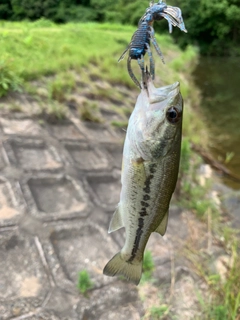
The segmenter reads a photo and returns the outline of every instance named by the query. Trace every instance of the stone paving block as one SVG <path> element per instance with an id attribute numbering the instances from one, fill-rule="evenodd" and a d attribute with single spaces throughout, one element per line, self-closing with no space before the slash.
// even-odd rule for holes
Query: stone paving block
<path id="1" fill-rule="evenodd" d="M 5 134 L 10 135 L 31 136 L 40 136 L 42 133 L 42 129 L 39 124 L 38 124 L 34 121 L 31 119 L 20 119 L 4 118 L 0 118 L 0 123 Z"/>
<path id="2" fill-rule="evenodd" d="M 116 112 L 112 110 L 101 108 L 100 107 L 100 111 L 104 120 L 110 123 L 113 121 L 116 121 L 117 122 L 125 120 L 125 117 Z"/>
<path id="3" fill-rule="evenodd" d="M 88 214 L 88 198 L 79 182 L 75 182 L 70 176 L 53 176 L 35 177 L 28 180 L 27 184 L 24 184 L 23 189 L 25 195 L 28 203 L 31 208 L 31 212 L 40 219 L 47 220 L 67 219 L 75 217 L 86 217 Z"/>
<path id="4" fill-rule="evenodd" d="M 79 169 L 86 171 L 103 170 L 107 169 L 111 169 L 112 165 L 112 160 L 109 154 L 105 153 L 99 148 L 94 147 L 86 143 L 65 143 L 65 147 L 70 155 L 73 162 Z"/>
<path id="5" fill-rule="evenodd" d="M 24 317 L 15 319 L 18 320 L 25 319 L 30 320 L 66 320 L 72 320 L 73 319 L 68 318 L 65 318 L 59 317 L 52 312 L 40 311 L 42 312 L 36 313 L 37 314 L 32 313 L 24 315 Z M 76 320 L 74 318 L 73 320 Z M 15 320 L 14 318 L 13 320 Z"/>
<path id="6" fill-rule="evenodd" d="M 92 175 L 87 177 L 87 181 L 90 186 L 90 192 L 93 200 L 96 204 L 109 211 L 114 211 L 120 199 L 121 185 L 120 179 L 120 175 L 119 175 L 115 177 L 112 175 L 100 174 L 102 175 Z"/>
<path id="7" fill-rule="evenodd" d="M 77 310 L 78 314 L 83 316 L 79 319 L 104 320 L 116 320 L 114 319 L 122 320 L 129 319 L 136 320 L 140 320 L 140 314 L 142 313 L 142 309 L 138 302 L 139 298 L 137 290 L 135 286 L 126 282 L 117 281 L 109 286 L 103 287 L 100 291 L 98 290 L 93 291 L 89 297 L 88 307 L 83 305 L 82 301 L 79 302 Z"/>
<path id="8" fill-rule="evenodd" d="M 46 304 L 45 303 L 45 308 L 48 312 L 52 312 L 53 313 L 61 319 L 77 320 L 77 315 L 75 311 L 77 303 L 78 303 L 80 297 L 76 294 L 74 295 L 67 292 L 56 287 L 52 292 L 50 297 Z"/>
<path id="9" fill-rule="evenodd" d="M 78 130 L 78 129 L 73 123 L 69 121 L 70 122 L 66 122 L 59 124 L 54 124 L 50 126 L 49 124 L 48 128 L 49 130 L 52 135 L 59 140 L 85 140 L 86 138 L 84 134 Z"/>
<path id="10" fill-rule="evenodd" d="M 106 231 L 97 225 L 86 223 L 77 228 L 75 224 L 57 228 L 51 235 L 50 238 L 53 249 L 45 247 L 46 255 L 52 270 L 55 280 L 63 289 L 67 287 L 63 281 L 64 277 L 70 281 L 75 291 L 77 292 L 78 272 L 85 270 L 89 272 L 94 288 L 99 288 L 105 285 L 117 281 L 113 278 L 104 276 L 102 272 L 104 266 L 107 262 L 118 250 L 116 245 L 107 235 Z"/>
<path id="11" fill-rule="evenodd" d="M 47 276 L 33 238 L 25 235 L 15 230 L 10 232 L 0 232 L 0 275 L 0 305 L 1 319 L 9 319 L 14 316 L 20 316 L 33 310 L 41 306 L 47 294 L 50 289 Z"/>
<path id="12" fill-rule="evenodd" d="M 115 142 L 121 140 L 121 137 L 117 135 L 117 133 L 113 130 L 103 125 L 94 123 L 95 124 L 85 122 L 84 125 L 84 131 L 89 139 L 99 142 Z"/>
<path id="13" fill-rule="evenodd" d="M 7 165 L 6 156 L 4 153 L 5 151 L 1 145 L 0 147 L 0 170 L 1 170 Z"/>
<path id="14" fill-rule="evenodd" d="M 113 167 L 119 169 L 121 169 L 122 165 L 123 149 L 123 143 L 115 143 L 113 144 L 103 144 L 104 148 L 106 149 L 113 159 Z"/>
<path id="15" fill-rule="evenodd" d="M 9 161 L 16 163 L 25 170 L 55 170 L 59 169 L 63 167 L 61 160 L 57 152 L 54 147 L 46 145 L 43 141 L 39 140 L 21 140 L 13 140 L 9 142 L 13 151 L 14 158 Z M 9 155 L 11 159 L 11 152 Z"/>
<path id="16" fill-rule="evenodd" d="M 23 211 L 23 207 L 20 203 L 18 195 L 18 190 L 17 185 L 13 185 L 8 181 L 3 178 L 0 178 L 0 226 L 10 225 L 15 224 L 18 222 L 21 215 Z"/>

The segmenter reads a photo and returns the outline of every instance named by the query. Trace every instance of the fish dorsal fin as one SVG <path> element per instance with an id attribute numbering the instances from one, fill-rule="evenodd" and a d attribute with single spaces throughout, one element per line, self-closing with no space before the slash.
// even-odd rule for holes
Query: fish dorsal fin
<path id="1" fill-rule="evenodd" d="M 120 211 L 119 204 L 116 209 L 110 222 L 109 229 L 108 228 L 108 233 L 110 233 L 115 231 L 123 227 L 124 226 L 123 223 Z"/>
<path id="2" fill-rule="evenodd" d="M 167 211 L 166 214 L 165 214 L 163 219 L 155 231 L 156 232 L 163 236 L 164 236 L 165 233 L 167 228 L 168 220 L 169 211 Z"/>

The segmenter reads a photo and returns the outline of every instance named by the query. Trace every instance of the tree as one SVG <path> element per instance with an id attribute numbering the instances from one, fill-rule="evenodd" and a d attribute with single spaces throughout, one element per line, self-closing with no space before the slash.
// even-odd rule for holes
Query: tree
<path id="1" fill-rule="evenodd" d="M 12 9 L 10 0 L 2 0 L 0 4 L 0 19 L 7 20 L 11 18 L 12 13 Z"/>
<path id="2" fill-rule="evenodd" d="M 189 43 L 197 43 L 200 47 L 202 53 L 207 55 L 209 54 L 216 55 L 237 54 L 234 47 L 238 47 L 240 42 L 240 0 L 180 0 L 174 0 L 175 5 L 180 6 L 182 10 L 185 23 L 188 33 L 188 37 L 179 33 L 174 33 L 173 35 L 180 44 L 184 46 Z"/>

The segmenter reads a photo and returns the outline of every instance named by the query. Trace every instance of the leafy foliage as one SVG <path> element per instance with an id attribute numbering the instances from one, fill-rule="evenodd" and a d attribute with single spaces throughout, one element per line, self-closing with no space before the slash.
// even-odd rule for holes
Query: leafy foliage
<path id="1" fill-rule="evenodd" d="M 166 2 L 171 5 L 180 7 L 183 13 L 185 23 L 188 30 L 188 35 L 184 34 L 175 27 L 172 35 L 178 43 L 184 47 L 190 43 L 198 44 L 201 49 L 201 53 L 208 55 L 240 55 L 239 43 L 240 41 L 240 0 L 174 0 Z M 62 23 L 73 21 L 81 21 L 114 22 L 137 25 L 139 19 L 144 13 L 150 2 L 139 0 L 134 1 L 122 0 L 29 0 L 2 0 L 0 6 L 0 19 L 11 20 L 21 20 L 25 19 L 34 20 L 42 18 L 50 19 L 55 22 Z M 161 33 L 168 33 L 168 28 L 167 21 L 164 20 L 160 23 L 156 22 L 154 26 L 155 30 Z"/>
<path id="2" fill-rule="evenodd" d="M 217 0 L 172 0 L 177 6 L 181 7 L 188 34 L 183 36 L 180 32 L 174 32 L 173 35 L 180 44 L 184 46 L 189 43 L 198 43 L 202 54 L 209 55 L 239 55 L 240 27 L 240 13 L 239 0 L 225 0 L 221 1 Z"/>

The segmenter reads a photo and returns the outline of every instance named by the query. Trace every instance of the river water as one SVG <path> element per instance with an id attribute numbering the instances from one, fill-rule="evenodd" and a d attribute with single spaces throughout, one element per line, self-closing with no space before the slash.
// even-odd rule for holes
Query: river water
<path id="1" fill-rule="evenodd" d="M 201 92 L 201 109 L 209 138 L 209 149 L 213 157 L 221 162 L 231 171 L 234 176 L 240 177 L 240 58 L 230 58 L 202 57 L 193 74 L 194 79 Z M 223 178 L 224 183 L 230 187 L 236 189 L 240 189 L 240 183 L 235 182 L 230 179 Z"/>

